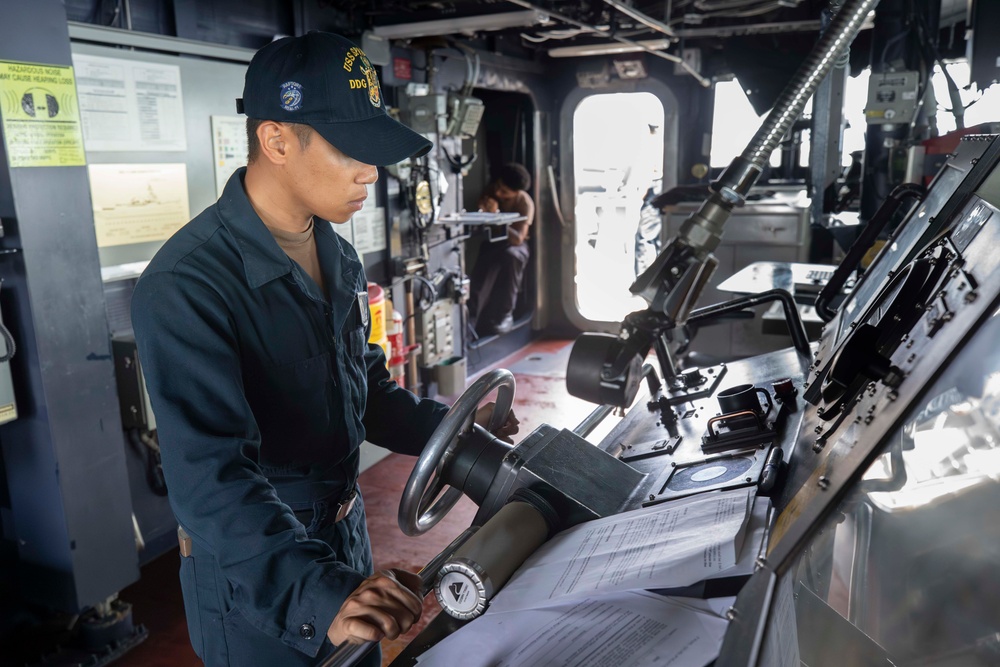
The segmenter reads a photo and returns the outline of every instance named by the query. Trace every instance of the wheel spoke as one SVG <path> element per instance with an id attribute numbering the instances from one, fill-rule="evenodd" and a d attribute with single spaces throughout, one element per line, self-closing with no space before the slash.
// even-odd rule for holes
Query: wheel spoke
<path id="1" fill-rule="evenodd" d="M 421 497 L 418 507 L 418 514 L 422 516 L 425 514 L 444 489 L 445 485 L 442 479 L 439 475 L 435 475 L 430 484 Z"/>
<path id="2" fill-rule="evenodd" d="M 477 380 L 454 404 L 429 439 L 418 459 L 403 491 L 398 514 L 399 526 L 405 534 L 413 536 L 424 533 L 441 519 L 462 496 L 462 491 L 445 484 L 443 472 L 455 454 L 455 449 L 461 446 L 459 435 L 472 430 L 478 405 L 493 391 L 498 390 L 495 406 L 489 420 L 490 431 L 496 430 L 505 423 L 513 401 L 514 391 L 514 377 L 508 370 L 496 369 Z"/>

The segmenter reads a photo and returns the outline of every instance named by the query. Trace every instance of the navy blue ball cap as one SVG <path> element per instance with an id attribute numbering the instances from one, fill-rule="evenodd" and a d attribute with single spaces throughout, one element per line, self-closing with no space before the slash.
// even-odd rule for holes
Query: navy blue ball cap
<path id="1" fill-rule="evenodd" d="M 432 146 L 430 141 L 389 116 L 374 67 L 360 48 L 341 36 L 331 33 L 314 31 L 302 36 L 279 39 L 260 49 L 252 59 L 246 73 L 243 99 L 237 101 L 237 109 L 254 119 L 307 124 L 341 152 L 365 164 L 380 166 L 395 164 L 405 159 L 426 154 Z"/>

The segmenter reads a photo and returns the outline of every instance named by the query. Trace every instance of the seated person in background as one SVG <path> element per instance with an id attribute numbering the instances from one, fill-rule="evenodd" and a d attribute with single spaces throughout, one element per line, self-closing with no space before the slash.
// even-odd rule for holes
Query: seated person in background
<path id="1" fill-rule="evenodd" d="M 534 216 L 534 203 L 527 191 L 531 185 L 531 176 L 520 163 L 506 163 L 479 200 L 479 210 L 487 212 L 516 212 L 526 219 L 508 225 L 506 241 L 483 242 L 471 278 L 470 321 L 480 333 L 508 333 L 513 325 L 513 310 L 530 253 L 527 243 L 528 231 Z"/>

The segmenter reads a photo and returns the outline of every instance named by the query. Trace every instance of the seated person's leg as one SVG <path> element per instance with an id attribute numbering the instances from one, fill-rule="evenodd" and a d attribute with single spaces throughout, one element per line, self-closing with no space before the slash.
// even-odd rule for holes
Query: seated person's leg
<path id="1" fill-rule="evenodd" d="M 491 328 L 493 323 L 490 318 L 490 306 L 491 294 L 496 284 L 500 267 L 499 254 L 495 248 L 496 244 L 484 243 L 481 247 L 470 280 L 469 320 L 471 326 L 481 331 Z"/>
<path id="2" fill-rule="evenodd" d="M 518 246 L 507 246 L 498 262 L 500 269 L 494 292 L 495 311 L 497 315 L 495 332 L 500 334 L 510 331 L 513 325 L 513 311 L 524 274 L 530 252 L 527 246 L 522 244 Z"/>

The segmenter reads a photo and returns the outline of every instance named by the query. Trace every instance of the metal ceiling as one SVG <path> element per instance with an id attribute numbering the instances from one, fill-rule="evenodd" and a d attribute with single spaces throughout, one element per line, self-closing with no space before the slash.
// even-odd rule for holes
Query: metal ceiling
<path id="1" fill-rule="evenodd" d="M 504 0 L 452 0 L 448 2 L 429 0 L 418 0 L 414 2 L 382 2 L 367 11 L 372 25 L 378 26 L 452 20 L 459 21 L 456 33 L 477 31 L 467 20 L 471 17 L 515 13 L 529 7 L 550 16 L 550 22 L 501 29 L 506 33 L 513 32 L 525 35 L 529 42 L 572 40 L 582 34 L 594 34 L 593 30 L 580 30 L 581 23 L 607 35 L 616 34 L 629 38 L 634 36 L 646 38 L 667 33 L 673 36 L 678 31 L 691 28 L 722 28 L 759 23 L 773 24 L 791 20 L 796 27 L 804 20 L 817 19 L 820 11 L 827 4 L 826 0 L 537 0 L 530 2 L 515 2 Z"/>
<path id="2" fill-rule="evenodd" d="M 534 50 L 548 50 L 555 47 L 624 39 L 637 41 L 662 39 L 665 35 L 673 41 L 714 39 L 753 34 L 816 33 L 823 10 L 831 5 L 830 0 L 448 0 L 425 0 L 366 3 L 343 0 L 332 3 L 364 14 L 369 27 L 396 26 L 406 35 L 406 27 L 434 21 L 438 34 L 462 35 L 469 37 L 491 34 L 520 39 L 525 47 Z M 942 28 L 965 20 L 968 0 L 942 0 Z M 537 12 L 534 20 L 525 19 L 524 25 L 497 27 L 504 22 L 496 18 L 497 14 L 528 17 L 528 9 Z M 538 21 L 537 14 L 549 17 L 547 21 Z M 482 19 L 482 26 L 476 23 L 476 16 Z"/>

